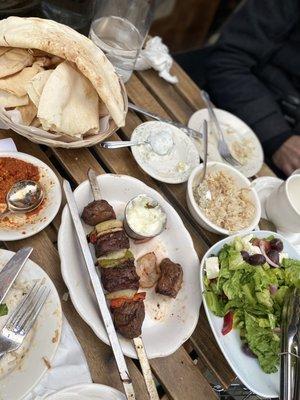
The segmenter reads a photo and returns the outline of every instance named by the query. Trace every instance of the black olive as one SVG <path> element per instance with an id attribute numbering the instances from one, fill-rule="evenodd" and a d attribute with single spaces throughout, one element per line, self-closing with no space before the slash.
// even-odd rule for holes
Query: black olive
<path id="1" fill-rule="evenodd" d="M 279 252 L 276 250 L 270 249 L 267 253 L 268 258 L 273 262 L 278 265 L 279 263 Z"/>
<path id="2" fill-rule="evenodd" d="M 258 358 L 257 357 L 252 351 L 246 343 L 243 343 L 242 347 L 242 351 L 247 355 L 250 357 L 254 358 Z"/>
<path id="3" fill-rule="evenodd" d="M 280 239 L 276 238 L 275 238 L 270 241 L 270 243 L 271 249 L 275 250 L 279 252 L 281 252 L 283 249 L 283 243 Z"/>
<path id="4" fill-rule="evenodd" d="M 242 249 L 241 253 L 243 260 L 247 262 L 248 261 L 250 256 L 248 252 L 243 250 Z"/>
<path id="5" fill-rule="evenodd" d="M 266 258 L 261 254 L 253 254 L 255 255 L 251 255 L 248 260 L 248 263 L 255 266 L 257 265 L 261 265 L 265 263 L 266 262 Z"/>

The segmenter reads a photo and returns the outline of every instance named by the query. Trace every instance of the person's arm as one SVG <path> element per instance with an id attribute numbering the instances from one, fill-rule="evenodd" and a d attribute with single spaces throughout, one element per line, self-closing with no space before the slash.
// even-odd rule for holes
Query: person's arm
<path id="1" fill-rule="evenodd" d="M 255 76 L 255 70 L 279 48 L 299 20 L 299 0 L 248 0 L 232 17 L 226 26 L 221 37 L 209 59 L 206 68 L 209 90 L 213 100 L 217 105 L 234 113 L 251 126 L 265 146 L 273 153 L 288 139 L 294 135 L 269 89 Z"/>

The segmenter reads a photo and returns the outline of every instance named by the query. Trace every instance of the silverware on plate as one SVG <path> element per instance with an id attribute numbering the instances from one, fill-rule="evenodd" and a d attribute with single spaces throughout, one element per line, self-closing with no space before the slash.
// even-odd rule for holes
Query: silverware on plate
<path id="1" fill-rule="evenodd" d="M 233 166 L 241 166 L 240 162 L 233 157 L 227 144 L 221 127 L 215 113 L 209 96 L 208 93 L 203 90 L 201 90 L 201 96 L 206 105 L 211 121 L 214 125 L 216 129 L 217 138 L 218 142 L 218 150 L 222 158 L 227 162 Z"/>
<path id="2" fill-rule="evenodd" d="M 8 319 L 5 325 L 0 332 L 0 358 L 7 353 L 17 350 L 21 345 L 32 327 L 42 308 L 51 290 L 45 285 L 41 284 L 41 281 L 35 283 L 30 291 L 17 307 Z"/>
<path id="3" fill-rule="evenodd" d="M 129 102 L 128 103 L 128 108 L 153 119 L 158 121 L 167 123 L 172 125 L 180 129 L 186 134 L 191 137 L 198 140 L 200 134 L 200 139 L 202 136 L 202 134 L 195 130 L 181 123 L 161 117 L 141 107 L 135 105 Z"/>
<path id="4" fill-rule="evenodd" d="M 136 399 L 135 393 L 122 349 L 120 345 L 106 300 L 102 285 L 97 273 L 94 263 L 86 237 L 79 214 L 75 198 L 68 180 L 64 180 L 63 185 L 70 213 L 73 223 L 81 252 L 82 252 L 89 275 L 94 291 L 104 324 L 114 355 L 126 396 L 128 400 L 132 400 Z M 100 196 L 100 190 L 97 186 L 93 192 L 96 197 Z"/>
<path id="5" fill-rule="evenodd" d="M 150 400 L 159 400 L 159 398 L 155 384 L 153 378 L 149 362 L 143 342 L 142 337 L 140 336 L 133 339 L 133 343 L 135 347 L 140 363 Z M 101 191 L 98 183 L 96 174 L 94 170 L 89 169 L 88 176 L 93 195 L 95 200 L 101 200 Z"/>
<path id="6" fill-rule="evenodd" d="M 3 268 L 0 273 L 0 304 L 2 303 L 5 297 L 22 269 L 33 250 L 30 246 L 19 250 L 7 263 Z"/>

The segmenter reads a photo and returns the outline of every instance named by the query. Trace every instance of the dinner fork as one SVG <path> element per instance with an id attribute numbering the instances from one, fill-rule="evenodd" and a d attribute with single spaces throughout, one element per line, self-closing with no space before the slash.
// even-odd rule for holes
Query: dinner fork
<path id="1" fill-rule="evenodd" d="M 216 116 L 209 96 L 207 92 L 203 90 L 201 92 L 201 96 L 207 107 L 210 118 L 216 129 L 218 144 L 218 150 L 222 158 L 227 162 L 233 166 L 241 166 L 241 163 L 233 157 L 227 144 L 222 129 Z"/>
<path id="2" fill-rule="evenodd" d="M 2 357 L 7 353 L 17 350 L 21 345 L 32 327 L 42 308 L 51 290 L 45 285 L 41 284 L 41 281 L 37 281 L 34 285 L 24 299 L 20 303 L 8 319 L 0 334 L 0 358 Z"/>

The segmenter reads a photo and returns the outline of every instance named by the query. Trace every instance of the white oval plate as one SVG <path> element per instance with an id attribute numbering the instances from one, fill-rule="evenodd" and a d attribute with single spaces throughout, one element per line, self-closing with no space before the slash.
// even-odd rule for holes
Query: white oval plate
<path id="1" fill-rule="evenodd" d="M 136 258 L 150 251 L 155 251 L 159 261 L 166 256 L 174 261 L 181 264 L 184 272 L 183 285 L 175 300 L 156 294 L 153 288 L 148 291 L 145 303 L 146 313 L 142 332 L 145 345 L 149 358 L 161 357 L 169 355 L 178 349 L 191 335 L 197 323 L 201 301 L 201 296 L 199 282 L 199 260 L 194 248 L 192 240 L 182 221 L 174 209 L 162 196 L 139 180 L 128 176 L 120 175 L 106 174 L 98 177 L 102 195 L 114 208 L 119 219 L 123 219 L 124 208 L 127 202 L 134 197 L 143 193 L 157 200 L 165 210 L 168 219 L 166 229 L 162 234 L 145 244 L 136 245 L 130 244 Z M 82 256 L 79 249 L 68 207 L 64 208 L 58 239 L 58 247 L 61 260 L 62 275 L 71 295 L 72 301 L 79 314 L 90 326 L 102 341 L 109 344 L 105 328 L 100 317 L 99 311 Z M 85 180 L 74 192 L 80 214 L 85 206 L 93 200 L 89 183 Z M 132 342 L 120 336 L 120 341 L 124 354 L 132 358 L 137 358 Z M 85 226 L 86 232 L 90 232 L 93 228 Z"/>
<path id="2" fill-rule="evenodd" d="M 221 332 L 223 325 L 223 318 L 217 317 L 209 310 L 204 297 L 203 301 L 207 317 L 216 340 L 226 359 L 229 364 L 240 380 L 253 392 L 262 397 L 271 398 L 279 397 L 279 392 L 280 376 L 279 372 L 270 374 L 265 374 L 260 367 L 257 360 L 246 355 L 241 348 L 241 342 L 238 330 L 233 330 L 228 334 L 224 336 Z M 288 253 L 291 258 L 299 259 L 300 256 L 296 249 L 282 236 L 276 233 L 268 231 L 254 231 L 250 233 L 259 238 L 264 238 L 273 235 L 281 239 L 284 245 L 284 251 Z M 226 243 L 232 242 L 233 238 L 240 235 L 234 235 L 220 241 L 210 248 L 203 258 L 201 264 L 200 279 L 202 292 L 205 292 L 204 277 L 204 262 L 211 254 L 217 254 Z"/>
<path id="3" fill-rule="evenodd" d="M 99 384 L 86 384 L 84 385 L 78 385 L 66 388 L 58 392 L 44 398 L 44 400 L 127 400 L 124 394 L 117 390 L 108 386 L 103 385 Z"/>
<path id="4" fill-rule="evenodd" d="M 43 279 L 43 282 L 52 290 L 35 324 L 34 336 L 32 337 L 31 344 L 22 361 L 14 370 L 0 380 L 0 386 L 1 400 L 19 400 L 34 388 L 48 369 L 44 359 L 50 363 L 53 359 L 60 341 L 62 321 L 62 313 L 60 300 L 54 284 L 46 273 L 36 264 L 32 261 L 28 260 L 19 275 L 16 282 L 28 282 L 33 284 L 34 281 Z M 15 253 L 0 249 L 0 270 L 5 264 Z"/>
<path id="5" fill-rule="evenodd" d="M 132 153 L 136 161 L 143 170 L 154 179 L 167 183 L 175 184 L 187 181 L 191 172 L 199 163 L 199 158 L 198 151 L 194 143 L 186 134 L 176 127 L 167 123 L 156 121 L 149 122 L 146 122 L 138 126 L 132 133 L 131 140 L 136 141 L 140 141 L 147 140 L 148 136 L 153 133 L 158 134 L 163 131 L 170 132 L 173 138 L 174 146 L 168 155 L 161 156 L 151 151 L 151 146 L 147 144 L 132 147 Z"/>
<path id="6" fill-rule="evenodd" d="M 215 108 L 214 110 L 217 118 L 224 133 L 224 135 L 233 155 L 238 159 L 240 159 L 235 152 L 236 143 L 240 143 L 243 147 L 248 145 L 250 154 L 243 162 L 242 166 L 235 167 L 247 177 L 251 177 L 258 173 L 263 164 L 264 158 L 263 150 L 260 142 L 255 134 L 247 124 L 234 115 L 224 110 Z M 217 147 L 217 140 L 215 136 L 211 131 L 211 127 L 209 115 L 206 108 L 196 111 L 190 118 L 188 124 L 189 127 L 196 130 L 201 130 L 204 119 L 208 121 L 209 142 L 208 147 L 208 160 L 226 163 L 219 154 Z M 201 140 L 199 141 L 194 141 L 201 157 L 203 160 L 203 145 Z"/>
<path id="7" fill-rule="evenodd" d="M 22 214 L 20 215 L 14 214 L 14 225 L 10 224 L 4 224 L 0 221 L 0 241 L 10 241 L 23 239 L 32 236 L 41 231 L 53 221 L 60 207 L 62 196 L 60 183 L 57 177 L 50 167 L 38 159 L 30 155 L 19 152 L 0 152 L 0 158 L 7 157 L 18 159 L 30 163 L 39 168 L 41 178 L 40 181 L 45 191 L 45 198 L 43 207 L 39 212 L 39 213 L 28 218 Z"/>

